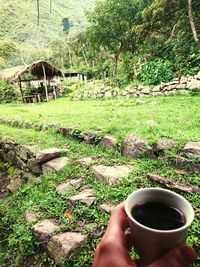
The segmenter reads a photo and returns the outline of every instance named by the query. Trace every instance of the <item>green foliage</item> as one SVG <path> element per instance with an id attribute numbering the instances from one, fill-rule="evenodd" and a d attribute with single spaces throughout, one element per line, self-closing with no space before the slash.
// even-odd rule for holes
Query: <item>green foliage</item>
<path id="1" fill-rule="evenodd" d="M 17 100 L 19 96 L 18 90 L 17 89 L 17 85 L 12 83 L 8 81 L 2 80 L 0 80 L 0 103 L 9 103 Z"/>
<path id="2" fill-rule="evenodd" d="M 46 45 L 50 42 L 58 38 L 63 30 L 62 20 L 68 18 L 72 25 L 71 30 L 73 33 L 85 27 L 86 25 L 86 20 L 84 14 L 84 10 L 93 6 L 94 0 L 82 0 L 78 1 L 70 0 L 69 1 L 57 0 L 52 1 L 52 13 L 49 12 L 49 0 L 40 1 L 40 23 L 41 24 L 37 25 L 37 12 L 36 1 L 28 0 L 10 0 L 6 1 L 1 1 L 0 18 L 0 29 L 1 27 L 0 39 L 11 39 L 21 43 L 26 42 L 29 44 L 33 44 L 37 47 Z"/>
<path id="3" fill-rule="evenodd" d="M 173 79 L 174 72 L 173 70 L 173 66 L 171 62 L 166 60 L 158 59 L 160 60 L 152 61 L 148 62 L 142 69 L 142 71 L 138 76 L 137 78 L 141 81 L 149 85 L 156 85 L 161 83 L 162 82 L 168 82 Z"/>

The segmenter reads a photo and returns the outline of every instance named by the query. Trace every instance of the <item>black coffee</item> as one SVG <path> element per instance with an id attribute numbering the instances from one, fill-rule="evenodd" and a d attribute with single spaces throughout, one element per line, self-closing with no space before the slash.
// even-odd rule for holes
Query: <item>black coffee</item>
<path id="1" fill-rule="evenodd" d="M 151 228 L 159 230 L 171 230 L 176 229 L 182 227 L 185 223 L 186 222 L 184 214 L 174 207 L 168 205 L 163 203 L 155 202 L 143 202 L 138 204 L 133 207 L 131 213 L 134 219 L 145 226 Z"/>

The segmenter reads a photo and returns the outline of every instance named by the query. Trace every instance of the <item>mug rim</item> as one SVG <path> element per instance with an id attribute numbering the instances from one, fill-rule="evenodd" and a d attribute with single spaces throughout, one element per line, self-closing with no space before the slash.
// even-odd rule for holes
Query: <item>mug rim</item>
<path id="1" fill-rule="evenodd" d="M 149 231 L 156 233 L 168 234 L 169 233 L 177 233 L 177 232 L 185 230 L 189 228 L 193 221 L 195 216 L 194 210 L 191 204 L 182 196 L 174 192 L 167 189 L 152 187 L 150 188 L 145 188 L 139 189 L 135 191 L 128 195 L 127 199 L 125 201 L 125 211 L 129 219 L 135 223 L 138 226 Z M 181 227 L 175 229 L 169 230 L 160 230 L 148 227 L 142 224 L 135 220 L 131 214 L 131 212 L 128 207 L 128 203 L 134 194 L 137 193 L 144 191 L 156 191 L 164 191 L 173 195 L 177 197 L 183 201 L 189 207 L 191 214 L 189 220 Z"/>

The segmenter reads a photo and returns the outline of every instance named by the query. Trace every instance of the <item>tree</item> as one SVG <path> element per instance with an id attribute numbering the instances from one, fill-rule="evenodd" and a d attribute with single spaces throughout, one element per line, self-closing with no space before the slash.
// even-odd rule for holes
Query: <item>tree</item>
<path id="1" fill-rule="evenodd" d="M 193 16 L 192 4 L 192 0 L 188 0 L 188 8 L 189 20 L 191 27 L 191 28 L 193 35 L 194 39 L 199 50 L 200 53 L 200 41 L 198 37 L 196 28 Z"/>
<path id="2" fill-rule="evenodd" d="M 87 33 L 90 41 L 92 43 L 97 47 L 102 47 L 113 55 L 114 67 L 113 75 L 115 76 L 117 72 L 118 63 L 120 56 L 123 51 L 134 51 L 135 47 L 135 37 L 132 28 L 138 18 L 138 14 L 141 7 L 138 0 L 120 0 L 116 2 L 115 0 L 110 0 L 106 1 L 97 3 L 94 11 L 88 14 L 88 18 L 91 25 L 89 28 Z"/>

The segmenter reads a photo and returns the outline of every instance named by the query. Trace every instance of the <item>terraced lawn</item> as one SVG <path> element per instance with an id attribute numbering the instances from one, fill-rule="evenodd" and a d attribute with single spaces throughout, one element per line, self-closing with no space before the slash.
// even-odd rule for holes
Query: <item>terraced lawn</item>
<path id="1" fill-rule="evenodd" d="M 106 100 L 72 101 L 66 98 L 59 99 L 47 103 L 35 104 L 14 104 L 0 105 L 0 116 L 4 116 L 7 118 L 29 120 L 35 122 L 39 122 L 52 123 L 59 122 L 63 125 L 72 125 L 85 130 L 100 129 L 107 133 L 123 138 L 132 132 L 150 139 L 155 140 L 161 137 L 166 137 L 173 138 L 181 142 L 185 142 L 191 140 L 196 141 L 200 141 L 200 96 L 177 96 L 175 97 L 165 97 L 142 99 L 128 99 Z"/>
<path id="2" fill-rule="evenodd" d="M 40 180 L 22 185 L 19 189 L 0 201 L 0 266 L 24 266 L 56 266 L 55 262 L 48 256 L 32 232 L 33 223 L 27 223 L 25 219 L 25 211 L 28 209 L 38 213 L 40 220 L 52 218 L 56 219 L 61 226 L 62 232 L 71 231 L 78 231 L 88 235 L 88 241 L 79 253 L 75 253 L 67 260 L 63 261 L 62 266 L 87 267 L 91 266 L 95 248 L 106 228 L 109 218 L 109 214 L 102 211 L 98 205 L 105 203 L 115 205 L 126 199 L 129 193 L 139 188 L 156 187 L 161 186 L 146 179 L 148 173 L 153 173 L 161 176 L 170 178 L 178 182 L 199 186 L 200 180 L 200 173 L 192 174 L 185 172 L 181 174 L 160 157 L 155 159 L 144 158 L 135 160 L 121 156 L 117 151 L 104 149 L 98 146 L 95 147 L 66 138 L 52 131 L 38 132 L 32 129 L 24 129 L 11 127 L 5 124 L 0 124 L 0 138 L 7 136 L 22 144 L 35 144 L 42 148 L 58 147 L 68 149 L 67 156 L 70 162 L 62 173 L 56 173 L 42 176 Z M 128 99 L 119 100 L 89 101 L 74 102 L 66 99 L 60 99 L 47 103 L 32 105 L 14 104 L 0 105 L 0 116 L 15 119 L 28 119 L 35 122 L 43 121 L 47 123 L 59 121 L 64 125 L 72 124 L 87 130 L 100 128 L 119 137 L 123 137 L 134 132 L 151 140 L 164 136 L 170 137 L 178 140 L 181 144 L 191 140 L 200 142 L 200 97 L 165 97 L 167 98 L 145 99 L 143 104 L 136 104 L 136 100 Z M 107 185 L 96 179 L 92 167 L 86 168 L 73 165 L 73 160 L 90 156 L 93 160 L 93 165 L 103 164 L 108 166 L 121 165 L 130 165 L 134 168 L 128 178 L 124 178 L 118 185 Z M 75 187 L 64 195 L 58 195 L 56 189 L 57 185 L 74 178 L 82 178 L 85 186 L 94 190 L 96 200 L 90 208 L 81 202 L 73 206 L 66 200 L 79 191 Z M 189 232 L 188 243 L 197 250 L 198 258 L 192 267 L 200 266 L 200 215 L 199 211 L 200 195 L 176 191 L 190 201 L 196 212 L 195 220 Z M 0 180 L 1 178 L 1 169 L 6 166 L 0 162 Z M 85 228 L 86 224 L 92 224 L 92 228 Z"/>

